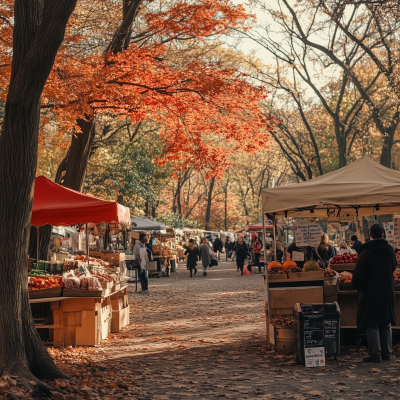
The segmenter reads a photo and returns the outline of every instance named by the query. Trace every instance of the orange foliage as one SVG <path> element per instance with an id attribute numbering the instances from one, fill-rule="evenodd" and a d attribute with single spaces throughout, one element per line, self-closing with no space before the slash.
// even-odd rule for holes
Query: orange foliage
<path id="1" fill-rule="evenodd" d="M 75 121 L 80 118 L 89 119 L 98 113 L 114 113 L 122 118 L 130 116 L 133 124 L 146 120 L 152 120 L 159 124 L 161 136 L 166 150 L 158 162 L 163 163 L 172 162 L 178 171 L 192 165 L 199 169 L 213 170 L 213 175 L 221 176 L 233 151 L 240 149 L 250 153 L 266 145 L 268 138 L 265 123 L 260 114 L 259 103 L 267 94 L 263 88 L 254 86 L 247 81 L 246 75 L 235 69 L 226 68 L 218 62 L 201 57 L 191 60 L 185 65 L 169 64 L 166 60 L 167 48 L 176 38 L 203 41 L 209 36 L 227 33 L 231 27 L 245 29 L 249 22 L 254 22 L 253 17 L 245 12 L 242 6 L 235 6 L 226 0 L 202 0 L 201 2 L 182 1 L 161 12 L 142 12 L 141 17 L 146 24 L 145 37 L 153 39 L 137 44 L 131 44 L 128 49 L 120 53 L 89 54 L 82 52 L 71 55 L 72 43 L 84 42 L 84 38 L 72 33 L 71 25 L 63 45 L 60 49 L 42 96 L 42 107 L 55 111 L 60 127 L 60 141 L 66 131 L 79 132 Z M 222 150 L 208 138 L 215 135 L 224 137 L 224 141 L 231 145 L 229 150 Z M 9 62 L 10 48 L 0 53 L 0 64 Z M 10 37 L 10 28 L 2 27 L 0 33 L 5 38 Z M 0 8 L 0 15 L 12 16 L 12 12 Z M 6 99 L 7 89 L 0 94 L 0 99 Z M 70 24 L 75 22 L 72 17 Z"/>

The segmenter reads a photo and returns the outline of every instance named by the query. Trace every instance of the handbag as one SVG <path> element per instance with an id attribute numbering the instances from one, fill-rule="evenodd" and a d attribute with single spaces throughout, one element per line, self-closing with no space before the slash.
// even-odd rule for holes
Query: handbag
<path id="1" fill-rule="evenodd" d="M 211 265 L 211 267 L 214 266 L 218 266 L 218 260 L 213 258 L 211 261 L 210 267 Z"/>

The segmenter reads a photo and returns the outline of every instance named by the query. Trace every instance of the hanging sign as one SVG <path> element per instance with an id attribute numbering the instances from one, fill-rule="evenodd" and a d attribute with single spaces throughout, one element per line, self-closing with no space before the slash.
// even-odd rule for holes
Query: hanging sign
<path id="1" fill-rule="evenodd" d="M 389 243 L 390 245 L 395 246 L 395 235 L 394 226 L 394 222 L 389 222 L 387 223 L 383 223 L 384 227 L 386 239 Z"/>
<path id="2" fill-rule="evenodd" d="M 293 223 L 295 238 L 296 245 L 299 247 L 307 246 L 316 247 L 320 244 L 322 232 L 321 228 L 318 223 L 312 222 L 312 223 L 304 221 L 298 221 Z"/>
<path id="3" fill-rule="evenodd" d="M 393 224 L 394 240 L 394 246 L 396 249 L 400 248 L 400 216 L 395 216 Z"/>

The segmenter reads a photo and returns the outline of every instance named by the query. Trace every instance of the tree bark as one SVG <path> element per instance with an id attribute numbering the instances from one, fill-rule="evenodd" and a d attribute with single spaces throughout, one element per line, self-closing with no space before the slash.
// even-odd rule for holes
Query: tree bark
<path id="1" fill-rule="evenodd" d="M 208 192 L 207 204 L 205 222 L 205 229 L 206 231 L 210 229 L 210 222 L 211 212 L 212 198 L 212 194 L 215 182 L 215 177 L 214 177 L 210 179 L 210 184 Z"/>
<path id="2" fill-rule="evenodd" d="M 3 281 L 3 286 L 0 292 L 0 370 L 2 374 L 17 375 L 19 384 L 29 387 L 31 381 L 37 382 L 35 391 L 51 389 L 38 379 L 68 378 L 52 361 L 35 328 L 30 308 L 27 284 L 27 260 L 34 184 L 37 161 L 38 138 L 40 117 L 40 99 L 43 88 L 53 65 L 57 51 L 63 39 L 67 22 L 76 4 L 76 0 L 66 0 L 59 2 L 32 0 L 15 0 L 15 6 L 12 72 L 6 104 L 3 128 L 0 138 L 0 228 L 0 270 Z"/>

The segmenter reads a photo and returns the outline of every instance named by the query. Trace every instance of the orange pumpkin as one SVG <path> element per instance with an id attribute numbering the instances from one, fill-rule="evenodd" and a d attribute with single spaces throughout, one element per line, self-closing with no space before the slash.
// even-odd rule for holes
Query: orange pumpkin
<path id="1" fill-rule="evenodd" d="M 297 264 L 293 261 L 287 261 L 283 263 L 283 267 L 285 270 L 291 267 L 297 267 Z"/>
<path id="2" fill-rule="evenodd" d="M 282 268 L 282 266 L 279 262 L 275 261 L 273 261 L 269 263 L 268 269 L 275 268 L 273 267 L 278 268 Z"/>

